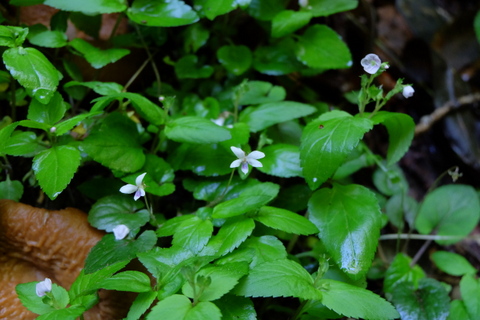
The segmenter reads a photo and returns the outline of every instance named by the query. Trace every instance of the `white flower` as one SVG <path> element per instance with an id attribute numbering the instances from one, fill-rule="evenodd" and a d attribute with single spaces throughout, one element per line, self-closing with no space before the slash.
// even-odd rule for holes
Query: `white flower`
<path id="1" fill-rule="evenodd" d="M 145 196 L 145 190 L 144 192 L 145 185 L 143 184 L 143 180 L 146 174 L 147 173 L 143 173 L 136 178 L 135 183 L 137 185 L 128 184 L 121 187 L 119 191 L 122 193 L 127 194 L 135 193 L 134 195 L 134 199 L 135 201 L 139 199 L 140 197 Z"/>
<path id="2" fill-rule="evenodd" d="M 247 155 L 245 153 L 242 149 L 232 146 L 231 149 L 234 154 L 238 157 L 238 159 L 233 161 L 230 166 L 230 168 L 233 168 L 241 166 L 241 169 L 244 174 L 248 174 L 248 164 L 249 164 L 254 167 L 263 167 L 263 165 L 256 159 L 260 159 L 265 157 L 265 153 L 258 151 L 253 151 Z"/>
<path id="3" fill-rule="evenodd" d="M 308 6 L 309 1 L 307 0 L 299 0 L 298 3 L 300 7 L 304 7 L 304 8 Z"/>
<path id="4" fill-rule="evenodd" d="M 36 293 L 38 297 L 42 297 L 46 295 L 46 293 L 50 292 L 52 289 L 52 283 L 51 279 L 47 278 L 45 278 L 45 280 L 40 282 L 36 284 Z"/>
<path id="5" fill-rule="evenodd" d="M 130 231 L 130 230 L 126 225 L 120 224 L 122 225 L 116 225 L 118 226 L 114 227 L 112 231 L 113 231 L 115 238 L 115 240 L 121 240 L 125 238 L 128 234 Z"/>
<path id="6" fill-rule="evenodd" d="M 377 72 L 381 65 L 381 61 L 379 57 L 375 54 L 368 54 L 361 60 L 361 64 L 366 72 L 370 74 L 374 74 Z"/>
<path id="7" fill-rule="evenodd" d="M 412 86 L 408 85 L 404 87 L 402 93 L 405 98 L 409 98 L 409 97 L 413 96 L 414 92 L 414 90 Z"/>

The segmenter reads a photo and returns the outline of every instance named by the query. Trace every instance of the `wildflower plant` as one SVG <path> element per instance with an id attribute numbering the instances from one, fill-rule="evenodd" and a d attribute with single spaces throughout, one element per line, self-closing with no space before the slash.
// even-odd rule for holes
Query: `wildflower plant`
<path id="1" fill-rule="evenodd" d="M 397 164 L 412 143 L 415 124 L 409 115 L 382 110 L 391 99 L 414 96 L 414 88 L 398 79 L 394 88 L 386 93 L 376 78 L 389 68 L 375 53 L 354 62 L 348 47 L 335 30 L 313 18 L 328 16 L 356 8 L 358 1 L 299 1 L 295 10 L 283 0 L 201 1 L 126 1 L 111 0 L 86 2 L 47 0 L 43 3 L 59 10 L 48 27 L 19 27 L 7 20 L 0 28 L 0 42 L 5 69 L 0 71 L 0 97 L 9 103 L 9 113 L 0 121 L 1 196 L 21 201 L 25 190 L 35 190 L 55 203 L 83 199 L 77 203 L 89 203 L 88 223 L 107 234 L 92 249 L 80 274 L 68 290 L 55 283 L 37 282 L 18 284 L 16 291 L 24 306 L 39 315 L 39 319 L 76 319 L 98 302 L 97 290 L 104 289 L 138 293 L 125 319 L 204 319 L 215 320 L 271 318 L 269 310 L 294 319 L 325 319 L 345 317 L 366 319 L 429 318 L 425 313 L 467 312 L 474 319 L 480 317 L 469 292 L 478 293 L 478 281 L 463 260 L 461 303 L 450 300 L 442 283 L 427 277 L 415 259 L 398 252 L 391 261 L 381 261 L 383 287 L 372 292 L 366 285 L 379 264 L 376 255 L 380 240 L 388 241 L 392 235 L 380 235 L 386 223 L 400 230 L 394 239 L 400 239 L 408 229 L 431 242 L 450 244 L 465 238 L 479 220 L 480 207 L 475 189 L 465 185 L 444 185 L 429 193 L 421 204 L 408 196 L 408 184 Z M 295 102 L 290 74 L 315 75 L 328 70 L 349 68 L 354 64 L 364 66 L 356 115 L 338 109 L 326 110 L 315 95 L 300 92 Z M 67 39 L 66 28 L 68 20 L 89 33 L 98 34 L 91 21 L 109 13 L 118 13 L 118 24 L 127 23 L 131 28 L 120 36 L 114 32 L 102 49 L 81 38 Z M 122 84 L 86 77 L 74 62 L 79 59 L 93 70 L 107 71 L 109 65 L 137 55 L 139 49 L 146 57 Z M 385 154 L 374 154 L 363 138 L 380 124 L 388 131 L 389 146 Z M 377 168 L 372 178 L 375 189 L 353 182 L 352 174 L 366 167 Z M 248 26 L 262 28 L 257 38 L 247 42 L 240 31 Z M 140 271 L 123 269 L 134 259 L 144 267 Z M 451 271 L 440 255 L 435 258 L 439 267 Z M 30 1 L 18 0 L 15 6 L 30 5 Z M 19 156 L 27 170 L 12 160 Z M 433 294 L 441 303 L 430 301 Z"/>

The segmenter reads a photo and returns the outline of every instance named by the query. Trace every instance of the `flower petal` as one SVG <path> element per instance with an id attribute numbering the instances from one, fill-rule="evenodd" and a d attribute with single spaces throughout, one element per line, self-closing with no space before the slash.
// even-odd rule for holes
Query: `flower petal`
<path id="1" fill-rule="evenodd" d="M 243 159 L 244 159 L 246 155 L 245 153 L 242 149 L 232 146 L 231 145 L 231 149 L 233 153 L 238 157 L 236 158 Z"/>
<path id="2" fill-rule="evenodd" d="M 248 172 L 248 163 L 244 162 L 241 167 L 241 171 L 245 174 L 249 173 Z"/>
<path id="3" fill-rule="evenodd" d="M 114 227 L 112 231 L 113 231 L 115 238 L 115 240 L 121 240 L 125 238 L 130 231 L 130 230 L 126 225 L 120 224 L 122 225 L 116 225 L 118 226 Z"/>
<path id="4" fill-rule="evenodd" d="M 40 282 L 36 284 L 36 293 L 38 297 L 42 297 L 45 296 L 46 293 L 51 291 L 52 289 L 52 284 L 51 279 L 47 278 L 45 278 L 45 280 Z"/>
<path id="5" fill-rule="evenodd" d="M 241 165 L 242 161 L 243 160 L 238 159 L 236 160 L 235 160 L 231 163 L 230 168 L 240 167 L 239 166 Z"/>
<path id="6" fill-rule="evenodd" d="M 407 98 L 412 97 L 415 91 L 412 86 L 408 86 L 410 85 L 404 87 L 402 93 L 405 98 Z"/>
<path id="7" fill-rule="evenodd" d="M 131 184 L 127 184 L 127 185 L 122 186 L 119 191 L 122 193 L 126 194 L 130 194 L 135 192 L 139 189 L 138 188 L 137 186 Z"/>
<path id="8" fill-rule="evenodd" d="M 381 61 L 379 57 L 375 54 L 368 54 L 361 60 L 361 64 L 364 68 L 365 72 L 369 73 L 370 74 L 374 74 L 377 72 L 381 65 Z"/>
<path id="9" fill-rule="evenodd" d="M 146 174 L 146 172 L 142 174 L 137 177 L 135 181 L 136 185 L 139 186 L 141 185 Z"/>
<path id="10" fill-rule="evenodd" d="M 253 159 L 249 159 L 251 160 L 248 160 L 248 163 L 254 167 L 263 167 L 262 163 L 257 160 Z"/>
<path id="11" fill-rule="evenodd" d="M 251 159 L 260 159 L 265 157 L 265 154 L 263 152 L 259 151 L 253 151 L 248 155 L 247 156 L 247 161 L 249 161 Z"/>
<path id="12" fill-rule="evenodd" d="M 134 200 L 137 201 L 140 197 L 145 196 L 145 190 L 144 192 L 143 188 L 137 188 L 139 189 L 135 192 L 134 196 Z"/>

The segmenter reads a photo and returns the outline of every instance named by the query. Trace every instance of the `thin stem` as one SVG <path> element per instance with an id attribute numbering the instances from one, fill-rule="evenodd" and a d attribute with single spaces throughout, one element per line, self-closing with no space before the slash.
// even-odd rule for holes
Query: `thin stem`
<path id="1" fill-rule="evenodd" d="M 292 318 L 292 320 L 297 320 L 302 315 L 303 311 L 303 309 L 308 302 L 310 300 L 303 300 L 300 305 L 295 312 Z"/>
<path id="2" fill-rule="evenodd" d="M 149 204 L 147 197 L 147 195 L 145 195 L 144 199 L 147 210 L 149 212 L 150 216 L 150 222 L 153 226 L 157 227 L 158 225 L 157 221 L 154 215 L 153 216 L 153 211 L 151 206 Z"/>
<path id="3" fill-rule="evenodd" d="M 155 62 L 153 59 L 153 56 L 144 40 L 144 39 L 139 28 L 137 24 L 134 23 L 134 25 L 138 34 L 143 47 L 145 49 L 150 61 L 151 61 L 153 70 L 157 81 L 157 87 L 159 94 L 161 91 L 161 80 L 159 72 Z"/>
<path id="4" fill-rule="evenodd" d="M 148 59 L 143 62 L 143 63 L 138 69 L 132 76 L 124 87 L 122 91 L 122 92 L 126 92 L 128 88 L 135 80 L 140 74 L 150 61 L 151 60 L 150 57 Z"/>
<path id="5" fill-rule="evenodd" d="M 232 171 L 229 179 L 227 185 L 220 196 L 205 207 L 212 207 L 221 202 L 226 194 L 226 193 L 230 186 L 236 169 L 234 168 Z"/>
<path id="6" fill-rule="evenodd" d="M 114 27 L 113 27 L 111 32 L 109 36 L 109 40 L 111 40 L 115 34 L 117 30 L 120 23 L 124 16 L 124 13 L 122 12 L 118 14 Z"/>
<path id="7" fill-rule="evenodd" d="M 16 84 L 14 79 L 12 77 L 11 82 L 11 88 L 12 96 L 11 100 L 12 120 L 14 123 L 16 120 Z"/>
<path id="8" fill-rule="evenodd" d="M 434 240 L 430 239 L 425 242 L 413 258 L 410 264 L 410 267 L 412 267 L 416 265 L 418 261 L 425 252 L 430 245 L 433 241 Z"/>
<path id="9" fill-rule="evenodd" d="M 431 235 L 411 234 L 407 234 L 403 233 L 405 234 L 389 234 L 381 235 L 379 239 L 380 241 L 387 240 L 396 240 L 400 239 L 405 240 L 409 239 L 416 240 L 429 240 L 433 241 L 448 240 L 458 240 L 464 238 L 460 236 L 451 236 Z"/>

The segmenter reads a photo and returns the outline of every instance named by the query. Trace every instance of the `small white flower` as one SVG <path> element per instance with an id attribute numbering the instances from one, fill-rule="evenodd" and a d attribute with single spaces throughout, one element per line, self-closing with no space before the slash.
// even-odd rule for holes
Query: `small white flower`
<path id="1" fill-rule="evenodd" d="M 116 225 L 118 226 L 114 227 L 112 231 L 113 231 L 115 238 L 115 240 L 121 240 L 125 238 L 128 234 L 130 231 L 130 230 L 126 225 L 120 224 L 122 225 Z"/>
<path id="2" fill-rule="evenodd" d="M 361 60 L 361 64 L 366 72 L 370 74 L 375 74 L 379 69 L 381 65 L 381 61 L 379 57 L 375 54 L 368 54 Z"/>
<path id="3" fill-rule="evenodd" d="M 236 155 L 238 159 L 233 161 L 230 166 L 230 168 L 233 168 L 241 166 L 241 169 L 244 174 L 248 174 L 248 164 L 249 164 L 254 167 L 263 167 L 263 165 L 256 159 L 260 159 L 265 157 L 265 153 L 258 151 L 253 151 L 247 155 L 245 153 L 242 149 L 232 146 L 231 148 L 232 152 Z"/>
<path id="4" fill-rule="evenodd" d="M 298 3 L 300 7 L 304 7 L 304 8 L 308 6 L 309 1 L 307 0 L 299 0 Z"/>
<path id="5" fill-rule="evenodd" d="M 52 289 L 52 283 L 51 279 L 47 278 L 45 278 L 45 280 L 40 282 L 36 284 L 36 293 L 38 297 L 42 297 L 46 295 L 46 293 L 50 292 Z"/>
<path id="6" fill-rule="evenodd" d="M 128 184 L 121 187 L 119 191 L 122 193 L 127 194 L 135 193 L 134 195 L 134 199 L 135 201 L 139 199 L 140 197 L 145 196 L 145 189 L 144 191 L 145 185 L 143 184 L 143 180 L 146 174 L 147 173 L 143 173 L 136 178 L 135 183 L 137 185 Z"/>
<path id="7" fill-rule="evenodd" d="M 408 85 L 404 87 L 402 93 L 405 98 L 409 98 L 409 97 L 413 96 L 414 92 L 414 90 L 412 86 Z"/>

